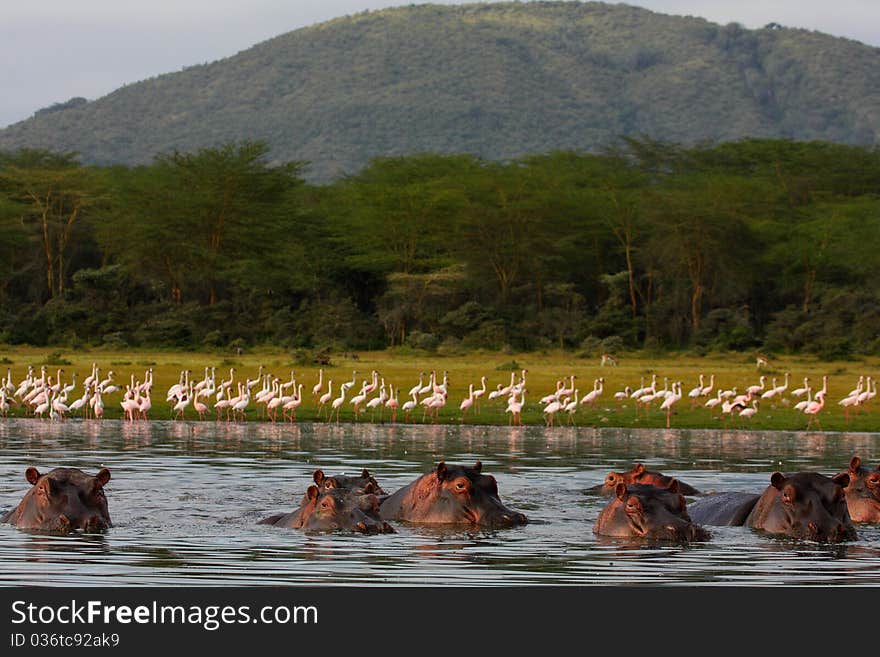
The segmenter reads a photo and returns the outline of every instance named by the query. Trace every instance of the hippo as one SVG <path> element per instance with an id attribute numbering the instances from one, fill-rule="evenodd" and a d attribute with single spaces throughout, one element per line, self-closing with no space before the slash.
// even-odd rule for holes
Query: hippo
<path id="1" fill-rule="evenodd" d="M 528 518 L 523 514 L 509 509 L 500 500 L 496 481 L 493 476 L 482 474 L 482 463 L 478 460 L 474 467 L 459 465 L 448 465 L 444 462 L 439 462 L 435 469 L 388 496 L 380 504 L 380 516 L 384 519 L 426 524 L 445 524 L 474 525 L 491 528 L 509 527 L 528 523 Z"/>
<path id="2" fill-rule="evenodd" d="M 368 485 L 373 488 L 368 492 L 384 498 L 387 494 L 380 486 L 376 479 L 371 475 L 367 469 L 363 469 L 360 476 L 336 475 L 330 476 L 326 476 L 321 469 L 316 469 L 313 474 L 313 479 L 315 483 L 321 490 L 340 489 L 350 490 L 357 493 L 364 494 Z"/>
<path id="3" fill-rule="evenodd" d="M 110 471 L 103 467 L 94 477 L 78 469 L 61 467 L 41 475 L 36 467 L 27 467 L 24 478 L 33 486 L 24 496 L 17 507 L 3 515 L 0 522 L 10 523 L 21 529 L 67 533 L 79 530 L 87 532 L 104 531 L 112 526 L 104 488 L 111 478 Z"/>
<path id="4" fill-rule="evenodd" d="M 379 517 L 378 498 L 372 492 L 372 483 L 367 483 L 364 494 L 341 488 L 331 488 L 322 490 L 316 485 L 309 485 L 301 507 L 288 514 L 277 514 L 264 519 L 257 523 L 299 529 L 308 532 L 320 532 L 346 530 L 370 534 L 385 533 L 395 533 L 393 527 Z"/>
<path id="5" fill-rule="evenodd" d="M 703 498 L 693 503 L 690 508 L 690 516 L 696 523 L 720 526 L 745 526 L 772 534 L 831 543 L 857 539 L 847 507 L 845 489 L 849 482 L 848 473 L 842 473 L 832 478 L 817 473 L 801 472 L 788 475 L 776 472 L 771 475 L 770 484 L 762 494 L 726 493 Z"/>
<path id="6" fill-rule="evenodd" d="M 673 482 L 677 482 L 677 492 L 683 495 L 694 496 L 702 494 L 696 488 L 672 477 L 656 472 L 648 471 L 642 463 L 636 463 L 629 472 L 620 473 L 611 471 L 605 478 L 605 482 L 590 489 L 594 492 L 609 496 L 615 495 L 617 484 L 622 483 L 629 485 L 636 484 L 649 485 L 664 489 L 668 489 Z"/>
<path id="7" fill-rule="evenodd" d="M 845 489 L 846 501 L 851 520 L 855 523 L 880 523 L 880 465 L 873 471 L 863 466 L 860 457 L 854 456 L 851 460 L 849 469 L 846 473 L 849 478 L 849 482 Z"/>
<path id="8" fill-rule="evenodd" d="M 594 534 L 622 538 L 641 538 L 665 540 L 680 542 L 703 541 L 710 539 L 709 532 L 693 522 L 688 514 L 684 496 L 678 492 L 678 482 L 673 481 L 668 488 L 659 488 L 651 485 L 618 483 L 615 488 L 615 496 L 601 512 L 593 528 Z"/>

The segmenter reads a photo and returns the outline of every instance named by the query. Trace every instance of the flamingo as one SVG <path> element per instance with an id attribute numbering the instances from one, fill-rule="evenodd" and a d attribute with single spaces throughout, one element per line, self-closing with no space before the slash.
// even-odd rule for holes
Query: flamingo
<path id="1" fill-rule="evenodd" d="M 672 389 L 672 394 L 666 397 L 659 409 L 666 411 L 667 428 L 670 428 L 670 418 L 673 407 L 682 397 L 681 381 L 673 384 Z"/>
<path id="2" fill-rule="evenodd" d="M 481 375 L 481 389 L 475 389 L 473 393 L 474 399 L 474 405 L 475 413 L 479 414 L 479 403 L 482 396 L 486 394 L 487 390 L 486 383 L 486 377 Z"/>
<path id="3" fill-rule="evenodd" d="M 571 396 L 575 389 L 574 380 L 576 376 L 572 374 L 570 377 L 570 383 L 569 387 L 557 390 L 556 394 L 556 398 L 567 397 Z"/>
<path id="4" fill-rule="evenodd" d="M 556 388 L 555 392 L 547 395 L 540 399 L 541 404 L 545 405 L 559 398 L 559 393 L 562 388 L 563 384 L 563 380 L 557 380 L 556 384 Z M 500 393 L 500 386 L 499 388 L 499 395 Z"/>
<path id="5" fill-rule="evenodd" d="M 625 386 L 624 391 L 619 391 L 614 393 L 614 398 L 617 402 L 618 406 L 618 411 L 620 411 L 623 402 L 630 397 L 632 390 L 629 386 Z"/>
<path id="6" fill-rule="evenodd" d="M 701 372 L 699 375 L 699 384 L 689 391 L 688 395 L 691 400 L 691 408 L 693 409 L 696 405 L 702 393 L 704 386 L 704 376 Z"/>
<path id="7" fill-rule="evenodd" d="M 604 377 L 601 377 L 594 382 L 594 389 L 583 397 L 580 402 L 582 404 L 589 404 L 591 408 L 595 408 L 596 402 L 603 392 L 604 386 Z"/>
<path id="8" fill-rule="evenodd" d="M 413 409 L 415 409 L 418 405 L 418 399 L 417 397 L 418 391 L 411 391 L 411 400 L 409 400 L 403 404 L 402 409 L 405 413 L 405 422 L 409 422 L 409 416 Z"/>
<path id="9" fill-rule="evenodd" d="M 104 405 L 102 397 L 101 389 L 96 389 L 91 401 L 93 404 L 93 411 L 96 419 L 103 419 L 104 409 Z"/>
<path id="10" fill-rule="evenodd" d="M 464 415 L 466 415 L 467 410 L 473 406 L 474 402 L 474 388 L 472 382 L 469 386 L 469 392 L 468 397 L 463 400 L 460 404 L 460 409 L 462 412 L 462 419 L 464 419 Z"/>
<path id="11" fill-rule="evenodd" d="M 813 401 L 812 394 L 812 388 L 807 387 L 806 393 L 808 398 L 799 402 L 795 404 L 794 409 L 803 412 L 808 405 Z"/>
<path id="12" fill-rule="evenodd" d="M 319 378 L 317 383 L 313 386 L 312 390 L 312 394 L 313 398 L 317 398 L 321 392 L 323 385 L 323 373 L 324 371 L 322 367 L 319 371 Z"/>
<path id="13" fill-rule="evenodd" d="M 134 421 L 136 412 L 139 410 L 139 403 L 135 396 L 130 385 L 120 404 L 124 412 L 125 419 L 131 422 Z"/>
<path id="14" fill-rule="evenodd" d="M 340 396 L 334 399 L 332 403 L 332 407 L 330 412 L 328 416 L 328 423 L 333 415 L 333 411 L 336 411 L 336 423 L 339 424 L 339 417 L 343 403 L 344 404 L 347 387 L 344 385 L 340 387 Z M 354 410 L 357 411 L 357 408 Z"/>
<path id="15" fill-rule="evenodd" d="M 191 392 L 191 386 L 180 393 L 182 395 L 179 401 L 174 406 L 172 410 L 175 412 L 174 419 L 185 419 L 185 409 L 191 404 L 192 400 L 190 392 Z"/>
<path id="16" fill-rule="evenodd" d="M 558 400 L 554 400 L 545 406 L 543 413 L 545 416 L 545 421 L 547 426 L 553 426 L 555 415 L 558 412 L 562 409 L 564 405 L 562 401 Z"/>
<path id="17" fill-rule="evenodd" d="M 242 421 L 246 421 L 246 411 L 251 399 L 251 389 L 245 385 L 243 389 L 243 393 L 238 401 L 235 402 L 231 407 L 234 416 L 237 420 L 240 415 Z"/>
<path id="18" fill-rule="evenodd" d="M 83 396 L 73 401 L 69 406 L 71 414 L 75 412 L 81 411 L 86 405 L 90 396 L 90 392 L 88 388 L 84 392 Z"/>
<path id="19" fill-rule="evenodd" d="M 713 412 L 714 408 L 719 405 L 722 401 L 722 391 L 719 389 L 716 397 L 708 400 L 707 401 L 704 406 L 710 410 L 710 417 L 714 417 Z"/>
<path id="20" fill-rule="evenodd" d="M 204 420 L 205 414 L 209 411 L 209 407 L 203 402 L 199 400 L 197 392 L 193 396 L 192 404 L 193 408 L 199 416 L 199 420 Z M 191 389 L 191 394 L 195 391 Z"/>
<path id="21" fill-rule="evenodd" d="M 708 385 L 701 390 L 700 396 L 703 397 L 707 396 L 713 391 L 715 383 L 715 375 L 711 373 L 710 377 L 710 381 Z"/>
<path id="22" fill-rule="evenodd" d="M 850 408 L 857 406 L 861 392 L 861 386 L 863 385 L 863 381 L 860 377 L 858 388 L 850 393 L 849 395 L 838 402 L 844 409 L 845 421 L 848 427 L 849 419 L 849 414 Z"/>
<path id="23" fill-rule="evenodd" d="M 746 393 L 751 396 L 755 396 L 762 392 L 765 387 L 765 381 L 766 377 L 762 374 L 759 378 L 759 384 L 757 385 L 750 386 L 746 389 Z"/>
<path id="24" fill-rule="evenodd" d="M 333 379 L 330 379 L 327 383 L 327 390 L 318 400 L 318 411 L 315 415 L 320 418 L 325 406 L 333 399 Z M 341 389 L 346 391 L 345 384 L 342 384 Z"/>
<path id="25" fill-rule="evenodd" d="M 821 424 L 819 420 L 819 413 L 824 409 L 825 403 L 825 393 L 821 394 L 817 394 L 816 399 L 809 404 L 803 412 L 811 417 L 806 428 L 808 430 L 810 429 L 813 421 L 815 420 L 821 431 Z"/>
<path id="26" fill-rule="evenodd" d="M 423 378 L 425 374 L 424 372 L 421 372 L 419 378 L 419 383 L 414 386 L 410 390 L 408 394 L 409 396 L 421 394 L 420 393 L 423 386 Z"/>
<path id="27" fill-rule="evenodd" d="M 144 389 L 144 396 L 140 397 L 139 408 L 138 410 L 140 418 L 147 421 L 147 414 L 151 408 L 151 386 L 149 386 Z"/>
<path id="28" fill-rule="evenodd" d="M 774 376 L 772 379 L 772 385 L 760 395 L 760 399 L 771 399 L 779 394 L 779 388 L 782 387 L 777 385 L 777 380 Z"/>
<path id="29" fill-rule="evenodd" d="M 375 412 L 377 408 L 384 412 L 384 405 L 388 397 L 385 385 L 384 378 L 382 378 L 379 390 L 379 395 L 368 401 L 366 405 L 371 411 L 371 421 L 375 421 Z"/>
<path id="30" fill-rule="evenodd" d="M 399 404 L 398 396 L 399 392 L 393 385 L 389 384 L 389 397 L 385 403 L 385 407 L 391 409 L 391 423 L 394 424 L 396 420 L 396 414 Z"/>
<path id="31" fill-rule="evenodd" d="M 523 388 L 520 392 L 520 396 L 518 401 L 515 395 L 508 400 L 508 405 L 504 412 L 511 413 L 509 424 L 516 426 L 521 426 L 521 411 L 524 406 L 526 389 Z"/>
<path id="32" fill-rule="evenodd" d="M 445 393 L 441 392 L 435 394 L 423 401 L 425 408 L 423 415 L 423 422 L 426 415 L 432 418 L 432 421 L 436 421 L 439 416 L 439 412 L 445 405 L 447 401 L 447 396 Z"/>
<path id="33" fill-rule="evenodd" d="M 809 378 L 805 377 L 803 380 L 803 387 L 795 388 L 797 389 L 792 390 L 791 395 L 796 397 L 800 397 L 806 394 L 810 389 L 809 382 Z"/>
<path id="34" fill-rule="evenodd" d="M 356 422 L 360 411 L 360 405 L 364 403 L 368 394 L 367 387 L 369 386 L 365 383 L 361 390 L 358 394 L 351 398 L 350 402 L 354 407 L 354 416 Z M 339 414 L 337 411 L 337 423 L 339 418 Z M 335 400 L 334 405 L 335 407 Z"/>
<path id="35" fill-rule="evenodd" d="M 296 409 L 302 404 L 302 388 L 303 384 L 299 383 L 297 387 L 297 392 L 292 398 L 284 403 L 282 407 L 283 418 L 293 422 L 295 419 Z"/>
<path id="36" fill-rule="evenodd" d="M 569 424 L 573 426 L 574 422 L 573 418 L 579 403 L 578 398 L 579 390 L 576 388 L 574 391 L 574 399 L 565 405 L 566 406 L 562 409 L 569 414 Z"/>
<path id="37" fill-rule="evenodd" d="M 754 399 L 751 406 L 743 409 L 739 413 L 739 417 L 749 419 L 749 421 L 757 414 L 758 410 L 759 399 Z"/>

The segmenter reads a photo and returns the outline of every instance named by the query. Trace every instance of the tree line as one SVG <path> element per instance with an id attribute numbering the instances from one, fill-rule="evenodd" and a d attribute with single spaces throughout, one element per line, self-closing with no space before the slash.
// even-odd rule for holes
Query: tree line
<path id="1" fill-rule="evenodd" d="M 880 352 L 880 300 L 875 284 L 880 267 L 880 152 L 877 148 L 784 140 L 755 140 L 687 146 L 644 138 L 623 140 L 599 153 L 551 152 L 499 163 L 467 155 L 423 154 L 375 159 L 360 172 L 320 185 L 304 181 L 305 161 L 275 162 L 266 143 L 242 140 L 195 152 L 160 155 L 148 166 L 83 166 L 74 154 L 25 149 L 0 155 L 0 344 L 214 349 L 266 345 L 290 349 L 372 349 L 403 346 L 431 350 L 562 348 L 586 353 L 627 349 L 752 350 L 813 353 L 829 358 Z"/>

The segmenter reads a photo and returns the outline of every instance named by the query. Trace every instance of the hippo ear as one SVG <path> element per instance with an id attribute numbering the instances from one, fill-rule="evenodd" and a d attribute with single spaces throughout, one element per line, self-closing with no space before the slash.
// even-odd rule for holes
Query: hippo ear
<path id="1" fill-rule="evenodd" d="M 306 496 L 309 500 L 313 502 L 317 499 L 319 492 L 318 487 L 314 485 L 310 485 L 307 490 Z"/>
<path id="2" fill-rule="evenodd" d="M 480 460 L 477 460 L 475 464 L 474 469 L 478 474 L 481 473 L 482 468 L 482 464 Z"/>
<path id="3" fill-rule="evenodd" d="M 771 481 L 770 482 L 773 487 L 781 491 L 784 485 L 786 480 L 784 475 L 779 472 L 774 472 L 771 477 Z"/>
<path id="4" fill-rule="evenodd" d="M 313 481 L 320 486 L 323 481 L 325 477 L 324 472 L 320 469 L 316 469 L 313 474 Z"/>
<path id="5" fill-rule="evenodd" d="M 680 493 L 679 483 L 677 479 L 673 478 L 669 483 L 667 487 L 667 490 L 673 493 Z"/>
<path id="6" fill-rule="evenodd" d="M 370 479 L 370 475 L 371 476 L 369 472 L 365 467 L 362 471 L 362 475 L 361 475 L 363 478 Z"/>
<path id="7" fill-rule="evenodd" d="M 447 473 L 447 468 L 445 462 L 440 462 L 437 466 L 436 471 L 436 475 L 437 479 L 441 482 L 445 480 Z"/>
<path id="8" fill-rule="evenodd" d="M 108 468 L 103 468 L 97 473 L 96 477 L 97 481 L 103 486 L 107 484 L 111 478 L 111 474 Z"/>
<path id="9" fill-rule="evenodd" d="M 35 485 L 39 479 L 41 475 L 35 467 L 28 467 L 26 470 L 26 479 L 31 485 Z"/>
<path id="10" fill-rule="evenodd" d="M 850 478 L 849 473 L 840 473 L 832 477 L 832 481 L 844 488 L 848 486 L 850 482 Z"/>
<path id="11" fill-rule="evenodd" d="M 859 456 L 855 456 L 851 458 L 850 467 L 850 471 L 854 473 L 858 472 L 861 466 L 861 460 Z"/>
<path id="12" fill-rule="evenodd" d="M 618 499 L 622 501 L 626 498 L 627 492 L 627 488 L 626 484 L 621 482 L 616 485 L 615 489 L 615 493 Z"/>
<path id="13" fill-rule="evenodd" d="M 632 469 L 632 473 L 637 476 L 642 474 L 645 470 L 645 466 L 640 463 L 638 463 L 634 465 Z"/>

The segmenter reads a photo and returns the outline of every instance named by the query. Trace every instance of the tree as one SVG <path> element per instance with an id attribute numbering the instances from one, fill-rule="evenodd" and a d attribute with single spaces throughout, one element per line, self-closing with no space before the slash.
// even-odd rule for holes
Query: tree
<path id="1" fill-rule="evenodd" d="M 57 154 L 47 151 L 23 150 L 17 154 L 3 158 L 0 169 L 0 188 L 8 199 L 18 207 L 20 221 L 36 239 L 42 255 L 48 299 L 62 295 L 70 273 L 66 258 L 79 225 L 91 210 L 106 200 L 101 174 L 94 169 L 81 167 L 76 161 L 74 153 Z"/>

